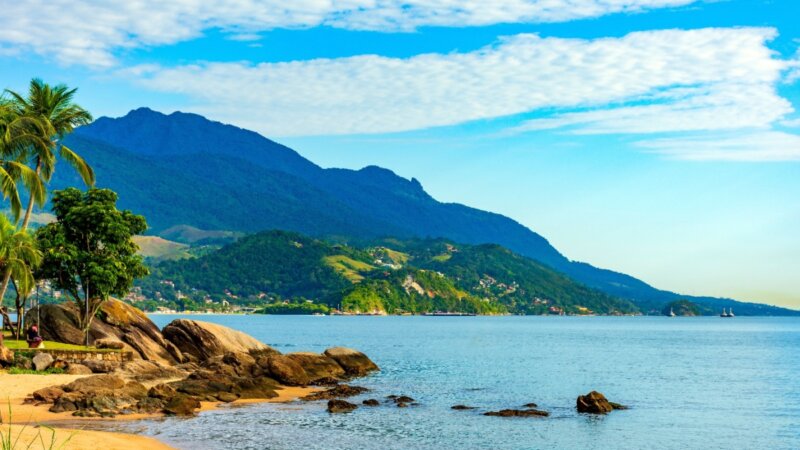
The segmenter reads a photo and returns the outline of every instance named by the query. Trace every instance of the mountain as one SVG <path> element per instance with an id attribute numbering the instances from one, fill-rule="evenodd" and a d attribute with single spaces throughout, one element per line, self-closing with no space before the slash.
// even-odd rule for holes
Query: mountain
<path id="1" fill-rule="evenodd" d="M 202 302 L 207 298 L 248 304 L 289 299 L 302 302 L 306 299 L 351 311 L 376 311 L 417 313 L 439 311 L 485 313 L 543 314 L 564 312 L 579 314 L 599 313 L 616 314 L 639 312 L 633 304 L 589 288 L 531 259 L 523 257 L 495 244 L 465 245 L 441 239 L 411 240 L 381 240 L 374 245 L 363 247 L 339 244 L 286 231 L 267 231 L 244 237 L 214 252 L 191 259 L 164 262 L 154 267 L 152 276 L 138 284 L 146 298 L 163 298 L 164 302 L 177 302 L 187 295 L 192 302 Z"/>
<path id="2" fill-rule="evenodd" d="M 567 259 L 538 234 L 507 217 L 458 204 L 438 202 L 426 193 L 418 181 L 404 179 L 385 169 L 370 166 L 360 170 L 322 169 L 290 149 L 250 131 L 208 120 L 198 115 L 182 113 L 163 114 L 142 107 L 121 118 L 102 118 L 70 135 L 66 142 L 86 158 L 95 169 L 99 186 L 111 188 L 120 193 L 120 205 L 145 215 L 155 235 L 178 227 L 251 233 L 269 229 L 291 230 L 314 236 L 371 239 L 395 235 L 402 239 L 440 237 L 467 244 L 499 244 L 519 254 L 536 260 L 584 284 L 615 296 L 632 300 L 645 311 L 658 311 L 669 301 L 685 298 L 713 309 L 735 306 L 741 314 L 800 314 L 794 311 L 757 304 L 741 304 L 728 299 L 692 298 L 656 289 L 633 277 Z M 68 170 L 58 170 L 51 184 L 55 188 L 79 184 L 79 178 Z"/>

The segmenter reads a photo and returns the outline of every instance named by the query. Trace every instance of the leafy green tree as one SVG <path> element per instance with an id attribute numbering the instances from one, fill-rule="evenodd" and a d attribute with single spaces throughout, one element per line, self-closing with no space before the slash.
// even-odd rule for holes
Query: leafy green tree
<path id="1" fill-rule="evenodd" d="M 41 261 L 42 255 L 38 249 L 32 236 L 26 230 L 18 230 L 12 222 L 4 215 L 0 215 L 0 268 L 11 273 L 11 279 L 16 291 L 16 299 L 15 304 L 17 315 L 16 339 L 20 338 L 21 332 L 26 303 L 29 295 L 35 286 L 34 271 Z"/>
<path id="2" fill-rule="evenodd" d="M 21 115 L 18 108 L 11 102 L 4 98 L 0 97 L 0 191 L 5 199 L 9 199 L 11 210 L 15 220 L 19 218 L 22 208 L 19 189 L 21 183 L 30 192 L 32 200 L 40 204 L 44 204 L 45 196 L 45 187 L 40 177 L 31 169 L 24 162 L 28 149 L 46 146 L 45 140 L 41 139 L 42 131 L 40 122 Z"/>
<path id="3" fill-rule="evenodd" d="M 39 229 L 35 236 L 44 256 L 38 274 L 40 279 L 50 279 L 55 288 L 66 292 L 69 299 L 74 302 L 79 312 L 79 326 L 87 336 L 92 320 L 102 305 L 111 295 L 122 296 L 128 293 L 135 279 L 149 274 L 141 256 L 137 255 L 138 246 L 132 241 L 132 237 L 145 231 L 147 225 L 144 217 L 127 210 L 120 211 L 116 208 L 117 194 L 110 190 L 93 188 L 84 193 L 74 187 L 54 192 L 52 206 L 57 221 Z"/>

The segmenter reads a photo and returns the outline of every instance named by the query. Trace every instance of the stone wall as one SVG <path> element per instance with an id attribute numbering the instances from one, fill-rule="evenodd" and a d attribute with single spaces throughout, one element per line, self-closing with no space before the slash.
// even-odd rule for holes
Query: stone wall
<path id="1" fill-rule="evenodd" d="M 63 362 L 81 364 L 87 361 L 107 361 L 113 363 L 121 363 L 134 360 L 132 351 L 86 351 L 58 350 L 48 349 L 44 349 L 30 349 L 16 350 L 15 352 L 28 354 L 43 353 L 48 353 L 56 360 L 65 361 Z"/>

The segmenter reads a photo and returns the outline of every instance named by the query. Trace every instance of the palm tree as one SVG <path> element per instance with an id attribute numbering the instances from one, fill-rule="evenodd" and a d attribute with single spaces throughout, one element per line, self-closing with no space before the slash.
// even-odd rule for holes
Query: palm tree
<path id="1" fill-rule="evenodd" d="M 39 265 L 42 259 L 42 253 L 37 247 L 34 238 L 25 230 L 18 230 L 14 224 L 4 215 L 0 215 L 0 266 L 5 271 L 11 274 L 10 278 L 13 282 L 16 290 L 16 304 L 17 320 L 16 339 L 20 337 L 27 298 L 35 286 L 35 280 L 33 274 L 34 269 Z"/>
<path id="2" fill-rule="evenodd" d="M 33 79 L 30 83 L 29 92 L 27 98 L 13 91 L 5 90 L 12 98 L 12 109 L 22 117 L 38 122 L 38 130 L 43 134 L 39 137 L 47 144 L 28 146 L 26 154 L 35 168 L 35 173 L 45 182 L 49 182 L 54 172 L 57 156 L 70 164 L 78 173 L 88 186 L 93 186 L 95 179 L 92 168 L 76 153 L 63 144 L 63 139 L 77 127 L 92 122 L 92 116 L 88 111 L 72 101 L 77 89 L 71 89 L 62 84 L 51 86 L 38 79 Z M 36 199 L 32 193 L 22 224 L 22 230 L 27 229 Z"/>
<path id="3" fill-rule="evenodd" d="M 19 181 L 31 194 L 31 198 L 40 205 L 44 203 L 46 194 L 44 185 L 40 177 L 24 163 L 27 148 L 42 147 L 46 145 L 46 141 L 41 138 L 43 130 L 38 121 L 20 115 L 14 105 L 5 98 L 0 97 L 0 191 L 5 199 L 9 199 L 12 213 L 16 220 L 20 215 L 22 207 L 19 192 Z"/>
<path id="4" fill-rule="evenodd" d="M 54 172 L 57 156 L 69 163 L 78 173 L 88 186 L 93 186 L 95 180 L 92 168 L 76 153 L 63 144 L 63 139 L 77 127 L 92 122 L 92 117 L 89 112 L 72 101 L 77 89 L 71 89 L 62 84 L 51 86 L 38 79 L 32 79 L 30 84 L 27 98 L 11 90 L 5 90 L 11 98 L 4 108 L 11 120 L 8 132 L 10 151 L 18 151 L 18 160 L 29 161 L 35 167 L 34 174 L 40 181 L 41 190 L 37 187 L 30 189 L 30 197 L 21 227 L 22 232 L 26 230 L 29 224 L 34 204 L 43 205 L 46 194 L 44 183 L 49 182 Z M 4 298 L 12 273 L 6 268 L 0 286 L 0 299 Z M 0 182 L 5 183 L 6 178 L 19 177 L 29 177 L 28 172 L 14 169 L 5 179 L 0 172 Z M 12 211 L 15 211 L 15 200 L 12 195 Z M 9 192 L 16 189 L 9 187 Z"/>

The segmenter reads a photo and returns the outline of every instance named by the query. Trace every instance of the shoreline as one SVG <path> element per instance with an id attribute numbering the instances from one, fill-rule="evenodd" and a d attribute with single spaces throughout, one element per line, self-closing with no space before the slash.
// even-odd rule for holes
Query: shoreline
<path id="1" fill-rule="evenodd" d="M 52 436 L 56 441 L 56 448 L 70 449 L 101 448 L 108 450 L 137 450 L 145 447 L 151 450 L 166 450 L 174 448 L 155 438 L 137 434 L 109 431 L 83 430 L 74 426 L 81 423 L 100 422 L 112 423 L 164 418 L 165 414 L 141 414 L 119 415 L 113 418 L 101 417 L 76 417 L 70 412 L 54 413 L 49 411 L 51 404 L 36 404 L 29 401 L 29 396 L 38 389 L 66 384 L 88 376 L 54 374 L 44 375 L 32 374 L 12 375 L 0 371 L 0 380 L 5 396 L 0 399 L 0 414 L 3 433 L 7 433 L 10 427 L 13 438 L 20 436 L 20 443 L 26 446 L 33 441 L 40 442 L 40 437 L 49 444 Z M 277 397 L 269 399 L 251 399 L 237 400 L 230 403 L 203 401 L 197 414 L 222 409 L 229 405 L 244 405 L 260 403 L 287 403 L 321 389 L 316 387 L 297 387 L 281 386 Z M 163 382 L 163 380 L 155 380 L 152 384 Z M 9 418 L 9 405 L 11 409 L 11 418 Z M 64 423 L 64 428 L 58 425 Z M 32 449 L 40 448 L 34 445 Z M 58 446 L 66 443 L 62 448 Z"/>

